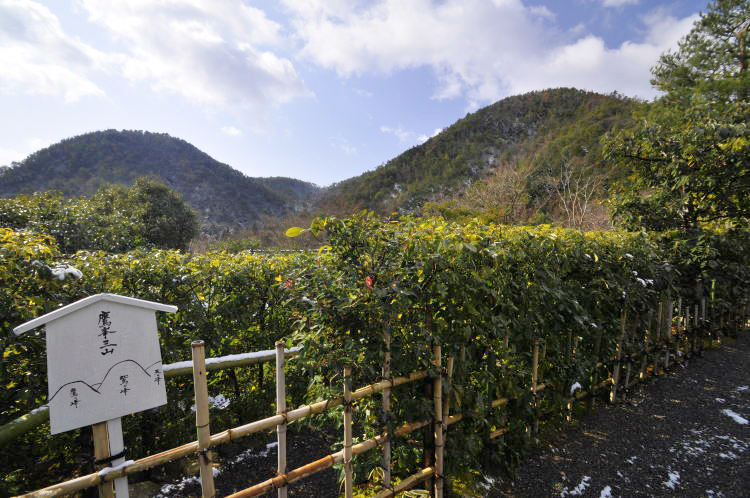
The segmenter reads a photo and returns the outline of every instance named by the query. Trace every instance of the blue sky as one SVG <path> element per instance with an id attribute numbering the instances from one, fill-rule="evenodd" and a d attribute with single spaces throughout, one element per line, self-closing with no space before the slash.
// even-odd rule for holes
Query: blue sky
<path id="1" fill-rule="evenodd" d="M 101 129 L 134 129 L 168 133 L 188 141 L 213 157 L 251 176 L 290 176 L 325 186 L 372 169 L 430 137 L 469 112 L 507 96 L 538 89 L 567 86 L 652 99 L 656 94 L 649 84 L 649 68 L 688 31 L 707 2 L 688 0 L 217 0 L 0 0 L 0 165 L 19 161 L 34 151 L 68 137 Z"/>

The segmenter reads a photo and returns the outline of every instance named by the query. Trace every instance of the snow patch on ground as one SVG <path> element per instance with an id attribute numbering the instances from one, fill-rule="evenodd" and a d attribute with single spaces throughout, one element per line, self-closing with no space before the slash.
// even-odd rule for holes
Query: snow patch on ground
<path id="1" fill-rule="evenodd" d="M 731 418 L 736 422 L 743 425 L 747 425 L 748 424 L 748 420 L 743 417 L 735 412 L 729 409 L 725 409 L 721 411 L 723 413 Z"/>
<path id="2" fill-rule="evenodd" d="M 600 494 L 599 498 L 611 498 L 612 496 L 612 488 L 609 486 L 605 486 L 602 490 Z"/>
<path id="3" fill-rule="evenodd" d="M 661 483 L 666 487 L 671 489 L 675 489 L 678 484 L 679 486 L 680 480 L 680 476 L 679 472 L 668 470 L 668 481 Z"/>
<path id="4" fill-rule="evenodd" d="M 183 490 L 187 486 L 194 483 L 196 484 L 200 484 L 200 479 L 196 476 L 192 476 L 183 478 L 173 483 L 163 485 L 160 490 L 158 494 L 153 497 L 156 498 L 165 498 L 171 496 L 176 493 Z"/>
<path id="5" fill-rule="evenodd" d="M 230 462 L 230 464 L 235 464 L 240 463 L 249 459 L 261 458 L 265 458 L 270 454 L 271 450 L 278 446 L 278 442 L 273 442 L 266 445 L 265 449 L 258 451 L 254 449 L 250 449 L 246 450 L 241 453 Z"/>
<path id="6" fill-rule="evenodd" d="M 163 485 L 158 493 L 152 498 L 167 498 L 182 490 L 189 485 L 194 484 L 200 485 L 200 478 L 197 476 L 185 477 L 173 483 Z M 264 449 L 258 451 L 255 449 L 249 449 L 242 452 L 229 462 L 228 465 L 234 465 L 252 459 L 268 457 L 272 450 L 278 446 L 278 442 L 267 443 Z M 213 467 L 212 471 L 215 478 L 222 473 L 222 468 Z"/>
<path id="7" fill-rule="evenodd" d="M 585 490 L 590 486 L 590 482 L 591 478 L 590 476 L 583 476 L 581 482 L 571 490 L 566 487 L 563 489 L 560 495 L 561 497 L 572 496 L 578 496 L 582 495 Z"/>

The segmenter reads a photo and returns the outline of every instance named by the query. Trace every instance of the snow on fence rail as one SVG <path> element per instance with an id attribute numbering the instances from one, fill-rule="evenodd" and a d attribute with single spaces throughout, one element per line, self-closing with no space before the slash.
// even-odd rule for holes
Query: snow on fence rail
<path id="1" fill-rule="evenodd" d="M 267 429 L 277 428 L 279 460 L 279 470 L 276 476 L 233 494 L 232 498 L 259 496 L 277 489 L 280 497 L 285 495 L 287 485 L 343 462 L 345 471 L 345 497 L 350 498 L 353 488 L 351 458 L 383 445 L 395 437 L 403 436 L 423 427 L 432 426 L 434 448 L 429 456 L 425 446 L 426 467 L 394 485 L 390 484 L 375 496 L 382 497 L 393 496 L 426 480 L 434 496 L 442 498 L 444 475 L 444 448 L 448 426 L 463 420 L 466 415 L 461 413 L 450 415 L 450 397 L 442 398 L 443 384 L 451 385 L 454 359 L 448 358 L 447 368 L 443 368 L 440 345 L 435 345 L 433 351 L 433 391 L 434 411 L 431 419 L 400 426 L 391 435 L 381 434 L 356 444 L 351 443 L 351 417 L 345 417 L 343 449 L 318 460 L 286 472 L 286 445 L 281 443 L 288 423 L 341 406 L 350 411 L 354 401 L 429 377 L 428 371 L 415 371 L 403 376 L 387 379 L 351 391 L 348 375 L 344 375 L 344 395 L 310 404 L 286 411 L 281 410 L 275 415 L 211 435 L 209 430 L 207 394 L 196 389 L 196 424 L 199 440 L 134 461 L 118 469 L 106 469 L 22 495 L 26 497 L 53 497 L 72 493 L 188 456 L 198 454 L 201 466 L 203 496 L 214 496 L 209 449 Z M 677 317 L 673 316 L 674 301 L 659 302 L 657 319 L 645 330 L 638 330 L 639 320 L 629 322 L 626 312 L 620 318 L 620 334 L 615 355 L 596 364 L 597 369 L 606 368 L 606 376 L 602 379 L 593 374 L 589 390 L 540 382 L 540 363 L 552 363 L 554 358 L 545 358 L 545 348 L 540 352 L 540 341 L 533 342 L 530 392 L 534 416 L 531 424 L 524 429 L 530 436 L 537 434 L 539 417 L 546 414 L 538 410 L 538 397 L 550 388 L 563 389 L 570 394 L 563 416 L 570 422 L 573 403 L 593 395 L 598 391 L 608 390 L 611 403 L 624 396 L 628 388 L 650 376 L 656 376 L 706 347 L 701 321 L 706 319 L 697 308 L 692 315 L 679 304 Z M 277 345 L 272 357 L 266 352 L 246 355 L 226 361 L 211 359 L 204 361 L 206 370 L 238 365 L 236 361 L 244 361 L 243 365 L 276 358 L 276 364 L 283 367 L 285 357 L 297 353 L 296 349 L 285 350 Z M 202 361 L 174 364 L 168 376 L 193 372 L 195 380 L 199 379 Z M 487 434 L 489 438 L 501 437 L 511 429 L 509 420 L 506 425 Z M 498 408 L 507 404 L 511 398 L 503 397 L 490 402 L 491 407 Z M 631 348 L 638 346 L 638 352 L 626 356 L 621 353 L 626 344 Z M 284 382 L 277 382 L 277 397 L 283 395 Z M 202 343 L 198 349 L 194 343 L 194 354 L 202 355 Z M 384 461 L 385 471 L 390 473 L 390 461 Z M 568 354 L 575 355 L 577 343 Z M 553 407 L 547 413 L 559 411 Z"/>
<path id="2" fill-rule="evenodd" d="M 1 426 L 0 427 L 0 446 L 4 445 L 25 433 L 49 420 L 49 412 L 48 407 L 44 405 Z M 218 357 L 206 358 L 206 370 L 209 371 L 241 367 L 276 359 L 276 350 L 274 349 Z M 193 374 L 193 360 L 187 360 L 163 365 L 163 373 L 165 378 Z M 287 358 L 297 355 L 301 349 L 299 346 L 284 350 Z"/>

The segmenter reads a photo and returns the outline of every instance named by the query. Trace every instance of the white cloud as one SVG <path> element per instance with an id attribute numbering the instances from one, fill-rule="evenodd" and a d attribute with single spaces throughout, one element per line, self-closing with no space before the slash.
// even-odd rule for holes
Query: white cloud
<path id="1" fill-rule="evenodd" d="M 281 26 L 267 17 L 263 11 L 238 0 L 77 0 L 77 4 L 92 22 L 104 27 L 122 47 L 121 53 L 98 50 L 65 32 L 58 18 L 50 9 L 32 0 L 0 0 L 0 94 L 13 95 L 23 94 L 56 96 L 72 102 L 86 96 L 103 96 L 106 92 L 91 78 L 100 72 L 123 75 L 134 82 L 148 82 L 153 90 L 176 94 L 196 103 L 216 107 L 236 107 L 260 111 L 309 93 L 290 60 L 277 54 L 287 42 L 280 34 Z"/>
<path id="2" fill-rule="evenodd" d="M 240 136 L 242 135 L 242 131 L 237 128 L 233 126 L 225 126 L 220 129 L 220 130 L 223 134 L 234 137 Z"/>
<path id="3" fill-rule="evenodd" d="M 639 3 L 639 0 L 602 0 L 602 5 L 605 7 L 620 7 L 626 5 L 634 5 Z"/>
<path id="4" fill-rule="evenodd" d="M 104 91 L 86 75 L 103 67 L 103 54 L 64 32 L 57 17 L 46 7 L 30 0 L 0 0 L 0 77 L 0 93 L 7 95 L 40 95 L 62 97 L 69 102 L 74 102 L 85 96 L 104 96 Z"/>
<path id="5" fill-rule="evenodd" d="M 271 51 L 283 41 L 279 34 L 281 26 L 267 17 L 264 12 L 239 0 L 79 0 L 79 4 L 88 14 L 89 20 L 106 28 L 116 40 L 121 41 L 126 52 L 121 59 L 124 75 L 134 81 L 148 81 L 154 90 L 180 95 L 193 102 L 220 107 L 242 107 L 259 110 L 309 94 L 291 61 Z"/>
<path id="6" fill-rule="evenodd" d="M 0 166 L 6 165 L 10 166 L 12 162 L 19 162 L 23 160 L 31 154 L 51 144 L 50 142 L 37 137 L 32 137 L 25 140 L 22 140 L 10 147 L 6 147 L 0 146 Z"/>
<path id="7" fill-rule="evenodd" d="M 355 155 L 358 151 L 358 149 L 341 136 L 336 136 L 329 139 L 331 146 L 349 156 Z"/>
<path id="8" fill-rule="evenodd" d="M 375 95 L 371 92 L 363 89 L 355 89 L 354 92 L 357 95 L 361 97 L 370 98 L 374 96 Z"/>
<path id="9" fill-rule="evenodd" d="M 656 92 L 650 85 L 650 68 L 666 49 L 676 47 L 677 41 L 689 31 L 696 17 L 676 19 L 660 12 L 658 21 L 642 18 L 645 35 L 642 40 L 626 42 L 617 47 L 607 47 L 604 40 L 578 28 L 566 32 L 554 26 L 552 13 L 538 6 L 525 7 L 520 0 L 447 0 L 437 3 L 427 0 L 379 0 L 365 4 L 352 2 L 337 10 L 322 0 L 285 0 L 294 17 L 293 26 L 302 44 L 300 55 L 324 67 L 334 69 L 341 76 L 390 73 L 408 68 L 431 67 L 438 81 L 433 97 L 439 99 L 463 97 L 473 106 L 490 102 L 511 94 L 552 87 L 571 86 L 602 92 L 617 92 L 651 98 Z"/>
<path id="10" fill-rule="evenodd" d="M 382 125 L 380 128 L 381 133 L 390 134 L 395 136 L 402 142 L 408 142 L 418 140 L 417 134 L 411 131 L 406 130 L 400 126 L 394 127 Z"/>
<path id="11" fill-rule="evenodd" d="M 394 127 L 384 125 L 380 127 L 380 131 L 383 133 L 392 135 L 398 138 L 400 142 L 407 143 L 416 143 L 420 144 L 425 142 L 429 139 L 438 135 L 444 129 L 440 128 L 436 128 L 432 135 L 422 134 L 418 134 L 415 132 L 404 129 L 401 125 Z"/>

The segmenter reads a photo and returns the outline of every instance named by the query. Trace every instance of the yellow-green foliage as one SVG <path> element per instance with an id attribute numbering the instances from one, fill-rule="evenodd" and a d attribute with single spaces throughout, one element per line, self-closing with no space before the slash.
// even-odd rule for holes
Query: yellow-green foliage
<path id="1" fill-rule="evenodd" d="M 289 232 L 304 237 L 307 230 L 325 236 L 328 244 L 316 252 L 280 255 L 216 252 L 194 255 L 165 250 L 139 250 L 124 254 L 82 252 L 62 257 L 51 238 L 5 229 L 0 230 L 0 311 L 2 359 L 0 366 L 0 424 L 44 403 L 46 390 L 43 337 L 31 335 L 13 338 L 12 326 L 90 294 L 110 292 L 178 305 L 178 314 L 158 314 L 164 362 L 188 359 L 192 339 L 206 340 L 209 357 L 271 348 L 278 338 L 303 347 L 302 354 L 290 362 L 289 383 L 290 405 L 341 394 L 340 370 L 345 363 L 352 366 L 355 387 L 381 379 L 384 331 L 390 331 L 393 345 L 392 376 L 430 367 L 432 344 L 442 344 L 444 357 L 456 356 L 455 385 L 446 387 L 446 394 L 460 400 L 466 419 L 450 427 L 448 473 L 453 475 L 482 460 L 513 466 L 525 447 L 521 431 L 510 431 L 501 444 L 485 438 L 507 416 L 513 429 L 530 423 L 530 355 L 534 339 L 547 345 L 541 376 L 550 385 L 541 408 L 562 408 L 574 381 L 588 388 L 596 374 L 603 379 L 615 346 L 622 310 L 644 321 L 661 295 L 681 296 L 686 304 L 696 302 L 697 283 L 713 296 L 712 307 L 717 313 L 744 307 L 750 279 L 747 231 L 660 234 L 579 231 L 546 226 L 522 227 L 449 223 L 442 219 L 384 219 L 367 214 L 347 219 L 319 219 L 308 229 Z M 73 464 L 82 444 L 77 431 L 49 439 L 43 426 L 14 443 L 24 451 L 1 452 L 0 462 L 5 478 L 3 492 L 16 493 L 86 469 L 85 464 Z M 132 458 L 171 447 L 194 438 L 190 381 L 177 379 L 169 384 L 169 406 L 124 419 Z M 269 366 L 211 374 L 209 390 L 231 398 L 229 409 L 212 411 L 212 431 L 273 414 L 272 370 Z M 383 432 L 388 425 L 430 418 L 432 400 L 421 385 L 412 384 L 393 390 L 393 416 L 383 419 L 376 399 L 360 400 L 354 409 L 363 438 Z M 397 475 L 406 476 L 418 467 L 416 438 L 395 442 L 393 452 Z M 55 277 L 56 262 L 72 265 L 84 274 L 81 279 Z M 373 453 L 356 458 L 359 476 L 365 476 L 379 454 Z M 491 400 L 506 396 L 517 399 L 499 410 L 488 407 Z M 577 336 L 577 355 L 568 354 Z"/>

